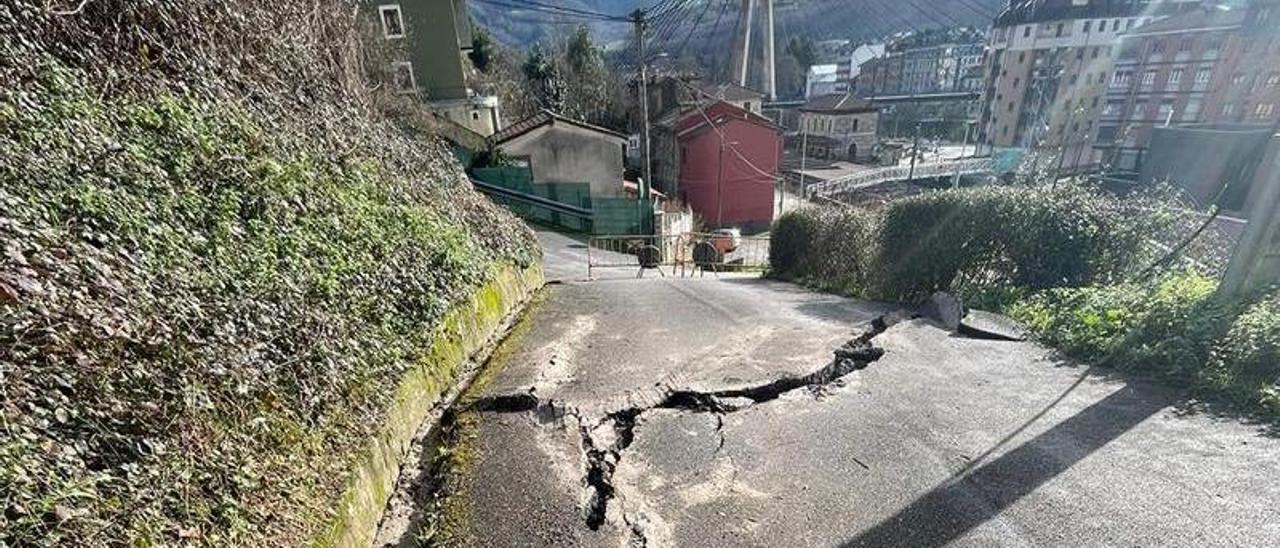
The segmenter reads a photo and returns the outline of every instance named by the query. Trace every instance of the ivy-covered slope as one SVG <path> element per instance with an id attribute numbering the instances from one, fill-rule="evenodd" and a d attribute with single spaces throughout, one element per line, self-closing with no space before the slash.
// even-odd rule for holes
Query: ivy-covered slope
<path id="1" fill-rule="evenodd" d="M 458 167 L 421 124 L 427 118 L 413 101 L 383 94 L 365 67 L 383 66 L 365 44 L 363 16 L 345 0 L 19 1 L 0 3 L 0 545 L 208 544 L 273 545 L 305 543 L 329 520 L 355 454 L 387 410 L 397 379 L 425 357 L 433 328 L 447 309 L 483 283 L 498 264 L 531 265 L 538 253 L 528 229 L 470 189 Z"/>

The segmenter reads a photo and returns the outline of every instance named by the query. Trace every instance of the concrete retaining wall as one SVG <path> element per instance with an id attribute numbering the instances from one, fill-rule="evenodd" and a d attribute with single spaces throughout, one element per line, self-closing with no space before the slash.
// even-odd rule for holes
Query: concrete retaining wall
<path id="1" fill-rule="evenodd" d="M 394 401 L 383 424 L 374 429 L 365 451 L 355 460 L 353 475 L 342 496 L 333 522 L 313 544 L 322 547 L 330 546 L 367 548 L 372 542 L 382 513 L 394 488 L 403 461 L 415 434 L 442 395 L 458 380 L 457 376 L 469 359 L 486 345 L 492 343 L 509 316 L 519 311 L 532 295 L 544 283 L 540 264 L 523 269 L 513 266 L 499 268 L 489 281 L 467 301 L 457 305 L 447 313 L 440 325 L 429 355 L 424 361 L 406 373 L 397 390 Z"/>

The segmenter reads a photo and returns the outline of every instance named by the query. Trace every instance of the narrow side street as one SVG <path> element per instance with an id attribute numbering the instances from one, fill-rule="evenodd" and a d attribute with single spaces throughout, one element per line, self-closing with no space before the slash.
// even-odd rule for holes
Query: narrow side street
<path id="1" fill-rule="evenodd" d="M 1280 441 L 1253 425 L 1189 409 L 1181 393 L 1061 360 L 1037 344 L 968 339 L 919 320 L 878 321 L 891 307 L 805 291 L 792 285 L 740 275 L 691 279 L 652 277 L 587 282 L 575 240 L 542 232 L 549 279 L 561 279 L 502 350 L 470 404 L 472 457 L 464 470 L 453 470 L 449 522 L 456 544 L 480 546 L 683 546 L 1176 545 L 1277 545 L 1280 537 Z"/>

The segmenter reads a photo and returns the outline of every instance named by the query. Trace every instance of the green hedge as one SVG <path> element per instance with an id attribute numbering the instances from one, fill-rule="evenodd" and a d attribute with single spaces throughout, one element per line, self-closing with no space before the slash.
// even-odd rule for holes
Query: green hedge
<path id="1" fill-rule="evenodd" d="M 1077 186 L 1056 188 L 1000 187 L 939 191 L 894 201 L 881 211 L 810 209 L 785 214 L 774 226 L 770 274 L 822 289 L 865 298 L 912 303 L 938 289 L 959 293 L 970 306 L 1006 312 L 1027 324 L 1041 340 L 1089 363 L 1152 374 L 1178 384 L 1196 387 L 1204 396 L 1225 399 L 1244 408 L 1280 418 L 1280 294 L 1275 292 L 1232 303 L 1215 298 L 1216 281 L 1194 271 L 1178 272 L 1149 282 L 1134 282 L 1140 269 L 1156 258 L 1151 241 L 1160 241 L 1181 228 L 1179 210 L 1156 196 L 1115 197 Z"/>
<path id="2" fill-rule="evenodd" d="M 893 201 L 882 211 L 807 209 L 784 215 L 775 226 L 771 265 L 775 276 L 807 281 L 826 288 L 836 288 L 850 294 L 897 301 L 914 301 L 940 289 L 978 293 L 1002 287 L 1037 289 L 1091 284 L 1116 279 L 1150 256 L 1144 242 L 1169 224 L 1164 217 L 1131 214 L 1141 201 L 1126 202 L 1079 186 L 1065 185 L 1057 189 L 1017 187 L 988 187 L 934 192 Z M 791 246 L 792 239 L 805 242 L 800 248 Z"/>

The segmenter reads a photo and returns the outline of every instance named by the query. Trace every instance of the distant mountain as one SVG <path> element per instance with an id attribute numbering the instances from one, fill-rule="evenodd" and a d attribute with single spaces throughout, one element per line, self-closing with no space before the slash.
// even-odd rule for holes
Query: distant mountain
<path id="1" fill-rule="evenodd" d="M 955 26 L 988 27 L 994 17 L 1006 4 L 1008 0 L 778 0 L 775 5 L 775 34 L 778 45 L 784 44 L 793 36 L 806 36 L 816 41 L 830 39 L 867 40 L 906 30 Z M 729 42 L 721 43 L 719 39 L 729 37 L 735 27 L 740 0 L 678 0 L 662 2 L 658 0 L 539 0 L 539 3 L 624 16 L 636 9 L 661 4 L 679 6 L 679 11 L 654 25 L 655 33 L 668 33 L 677 46 L 691 36 L 686 51 L 727 49 Z M 577 19 L 549 14 L 533 9 L 517 9 L 508 6 L 523 3 L 519 0 L 471 0 L 469 4 L 474 18 L 501 42 L 513 47 L 526 47 L 541 40 L 564 34 L 581 23 Z M 591 23 L 591 28 L 600 41 L 607 42 L 629 38 L 632 29 L 627 23 Z"/>
<path id="2" fill-rule="evenodd" d="M 848 40 L 852 45 L 878 40 L 905 31 L 968 26 L 986 30 L 1008 0 L 777 0 L 775 7 L 775 38 L 778 91 L 781 98 L 795 98 L 803 88 L 803 71 L 785 48 L 796 36 L 816 42 L 819 63 L 835 62 L 853 49 L 848 43 L 843 46 L 831 42 Z M 658 4 L 677 6 L 677 11 L 655 18 L 651 27 L 650 51 L 656 58 L 649 64 L 655 73 L 667 70 L 693 72 L 713 81 L 728 79 L 731 47 L 738 24 L 741 0 L 535 0 L 540 3 L 611 14 L 625 15 L 640 7 Z M 474 19 L 502 43 L 519 49 L 567 34 L 583 23 L 580 19 L 509 7 L 525 0 L 469 0 Z M 589 25 L 597 42 L 614 51 L 630 47 L 634 38 L 631 24 L 598 21 Z M 758 67 L 764 51 L 757 33 L 752 50 L 752 66 Z M 763 89 L 763 73 L 753 67 L 747 86 Z M 631 63 L 630 53 L 617 51 L 618 66 Z"/>

